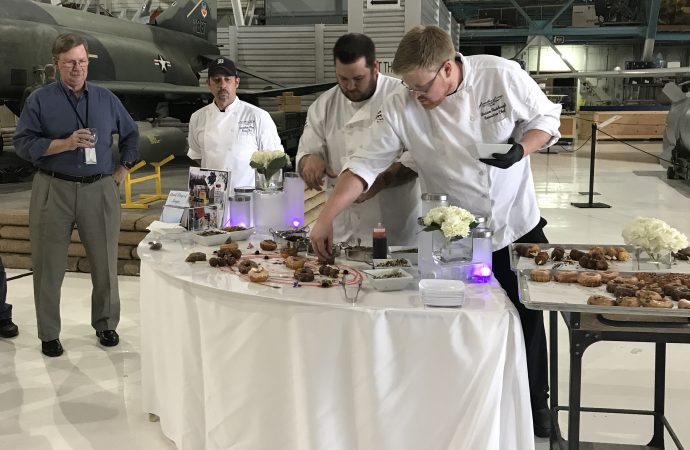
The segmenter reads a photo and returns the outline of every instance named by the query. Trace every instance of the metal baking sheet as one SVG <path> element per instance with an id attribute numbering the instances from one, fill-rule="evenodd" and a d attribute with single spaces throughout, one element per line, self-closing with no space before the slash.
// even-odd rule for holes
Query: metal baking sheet
<path id="1" fill-rule="evenodd" d="M 548 244 L 537 244 L 542 251 L 546 251 L 550 254 L 555 247 L 563 247 L 567 255 L 571 249 L 577 249 L 587 253 L 593 246 L 608 247 L 622 247 L 626 249 L 631 257 L 628 261 L 606 260 L 609 264 L 608 270 L 623 272 L 635 272 L 634 266 L 634 247 L 626 245 L 604 244 L 558 244 L 550 243 Z M 534 262 L 534 258 L 520 257 L 515 250 L 515 246 L 520 244 L 512 244 L 510 254 L 511 268 L 515 270 L 550 269 L 559 262 L 550 260 L 543 265 L 538 265 Z M 667 273 L 690 273 L 690 261 L 674 260 L 671 269 L 654 270 L 654 272 Z M 582 268 L 577 262 L 570 261 L 559 267 L 560 270 L 573 270 L 588 271 L 593 269 Z M 647 272 L 651 270 L 640 269 L 639 272 Z"/>
<path id="2" fill-rule="evenodd" d="M 630 307 L 608 306 L 588 305 L 587 300 L 590 295 L 602 295 L 613 296 L 606 292 L 605 285 L 598 287 L 586 287 L 576 283 L 561 283 L 553 281 L 547 282 L 534 282 L 529 279 L 530 270 L 523 270 L 518 272 L 518 282 L 520 294 L 520 300 L 528 309 L 596 313 L 623 314 L 674 317 L 690 317 L 690 309 L 674 309 L 642 307 Z M 634 273 L 623 273 L 620 275 L 634 275 Z"/>

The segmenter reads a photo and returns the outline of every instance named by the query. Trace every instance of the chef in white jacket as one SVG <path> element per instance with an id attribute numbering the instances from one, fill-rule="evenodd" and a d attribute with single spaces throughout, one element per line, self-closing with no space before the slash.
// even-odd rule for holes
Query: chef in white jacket
<path id="1" fill-rule="evenodd" d="M 255 186 L 254 170 L 249 166 L 251 155 L 258 150 L 279 150 L 283 149 L 275 124 L 267 112 L 237 98 L 236 91 L 240 83 L 240 79 L 233 61 L 225 57 L 220 57 L 209 64 L 207 84 L 214 97 L 214 101 L 192 114 L 189 124 L 188 142 L 189 146 L 188 156 L 205 168 L 227 170 L 231 171 L 230 184 L 233 189 L 240 186 Z"/>
<path id="2" fill-rule="evenodd" d="M 338 85 L 325 92 L 310 106 L 304 131 L 299 143 L 296 164 L 305 182 L 309 187 L 320 190 L 325 176 L 327 195 L 331 192 L 335 177 L 343 168 L 352 154 L 360 147 L 370 142 L 372 125 L 384 99 L 396 92 L 401 93 L 406 92 L 399 80 L 379 73 L 373 40 L 363 34 L 351 33 L 340 37 L 334 46 L 333 54 Z M 416 173 L 399 162 L 394 162 L 377 180 L 369 191 L 360 197 L 357 202 L 340 213 L 334 220 L 334 241 L 355 243 L 358 238 L 365 245 L 371 245 L 373 228 L 380 222 L 386 227 L 389 245 L 407 245 L 416 244 L 417 219 L 421 213 L 420 202 L 421 193 Z"/>
<path id="3" fill-rule="evenodd" d="M 493 267 L 494 275 L 517 308 L 521 319 L 526 348 L 528 372 L 535 434 L 548 437 L 550 430 L 550 419 L 548 407 L 547 351 L 541 311 L 528 310 L 519 302 L 516 276 L 510 269 L 508 245 L 514 242 L 547 243 L 543 230 L 546 221 L 540 218 L 530 167 L 529 154 L 554 143 L 560 136 L 558 129 L 561 106 L 551 103 L 534 81 L 517 63 L 498 57 L 486 55 L 465 57 L 455 52 L 451 37 L 437 26 L 418 26 L 408 32 L 399 45 L 393 63 L 393 70 L 400 75 L 409 92 L 392 94 L 383 105 L 370 144 L 350 158 L 339 178 L 333 193 L 312 229 L 311 236 L 316 252 L 327 256 L 332 235 L 331 223 L 336 214 L 354 201 L 399 154 L 401 147 L 407 148 L 428 191 L 447 193 L 451 204 L 491 218 L 493 232 Z M 480 158 L 473 143 L 514 143 L 506 153 Z"/>

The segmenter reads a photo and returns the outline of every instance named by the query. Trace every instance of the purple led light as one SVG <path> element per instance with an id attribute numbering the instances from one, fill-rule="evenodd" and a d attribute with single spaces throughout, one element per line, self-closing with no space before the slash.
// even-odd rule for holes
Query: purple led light
<path id="1" fill-rule="evenodd" d="M 491 279 L 492 271 L 490 267 L 484 264 L 480 264 L 475 266 L 472 270 L 472 282 L 477 283 L 488 283 Z"/>
<path id="2" fill-rule="evenodd" d="M 298 228 L 300 226 L 301 222 L 299 220 L 295 219 L 292 221 L 292 225 L 294 228 Z"/>

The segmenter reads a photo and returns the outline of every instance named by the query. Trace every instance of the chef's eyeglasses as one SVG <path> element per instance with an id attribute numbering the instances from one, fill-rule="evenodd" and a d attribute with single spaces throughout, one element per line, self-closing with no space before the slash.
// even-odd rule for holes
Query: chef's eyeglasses
<path id="1" fill-rule="evenodd" d="M 408 86 L 402 79 L 401 81 L 402 85 L 408 90 L 410 94 L 421 96 L 426 95 L 433 85 L 438 75 L 445 65 L 449 60 L 445 60 L 438 69 L 435 74 L 433 78 L 429 81 L 424 89 L 413 89 Z"/>

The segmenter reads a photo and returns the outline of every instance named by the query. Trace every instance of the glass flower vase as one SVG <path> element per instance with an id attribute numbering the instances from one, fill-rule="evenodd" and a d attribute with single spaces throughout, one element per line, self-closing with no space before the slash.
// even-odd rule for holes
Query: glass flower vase
<path id="1" fill-rule="evenodd" d="M 283 186 L 283 176 L 282 169 L 280 169 L 267 178 L 265 174 L 255 170 L 255 185 L 256 189 L 260 190 L 269 191 L 275 191 L 282 190 Z"/>
<path id="2" fill-rule="evenodd" d="M 634 247 L 633 264 L 633 269 L 642 271 L 665 270 L 671 270 L 673 258 L 670 250 L 664 250 L 658 253 L 650 252 L 641 247 Z"/>
<path id="3" fill-rule="evenodd" d="M 433 231 L 432 242 L 432 257 L 437 264 L 444 265 L 451 265 L 466 264 L 471 262 L 473 257 L 473 239 L 470 237 L 453 240 L 447 238 L 439 231 Z"/>

